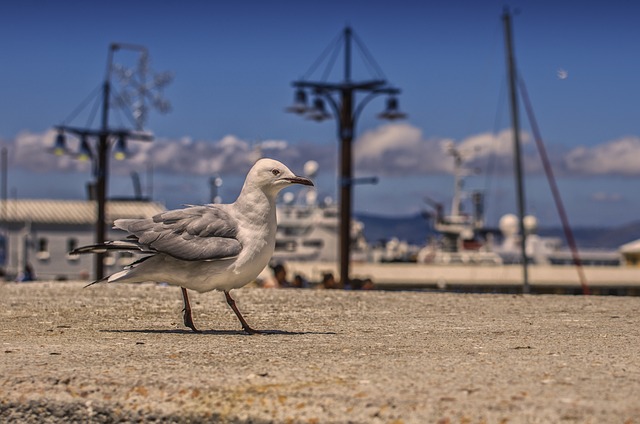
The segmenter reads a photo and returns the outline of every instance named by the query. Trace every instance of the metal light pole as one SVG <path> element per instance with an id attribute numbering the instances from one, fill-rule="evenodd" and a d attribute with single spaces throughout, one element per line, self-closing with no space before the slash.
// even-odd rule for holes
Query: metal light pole
<path id="1" fill-rule="evenodd" d="M 352 211 L 352 188 L 354 181 L 352 174 L 353 165 L 352 154 L 352 144 L 356 122 L 365 105 L 377 95 L 385 94 L 390 96 L 387 102 L 387 109 L 377 117 L 390 120 L 404 118 L 406 114 L 399 112 L 396 95 L 400 93 L 399 89 L 391 86 L 381 75 L 376 79 L 361 81 L 353 81 L 351 77 L 352 64 L 351 51 L 353 34 L 351 28 L 347 26 L 343 32 L 342 39 L 344 47 L 344 76 L 342 82 L 333 83 L 321 81 L 298 80 L 291 83 L 296 89 L 295 103 L 287 111 L 307 116 L 308 118 L 320 122 L 333 116 L 325 111 L 323 99 L 332 106 L 337 123 L 338 135 L 340 142 L 340 175 L 339 179 L 340 197 L 340 228 L 339 241 L 340 263 L 340 279 L 343 284 L 348 284 L 349 280 L 350 251 L 351 245 L 350 227 Z M 315 97 L 312 107 L 307 105 L 307 94 L 306 90 L 310 91 Z M 358 104 L 356 100 L 356 93 L 367 94 Z"/>
<path id="2" fill-rule="evenodd" d="M 68 153 L 66 146 L 65 133 L 74 134 L 81 139 L 80 154 L 92 160 L 92 168 L 95 181 L 96 214 L 95 235 L 96 244 L 104 243 L 105 239 L 108 169 L 109 163 L 109 151 L 116 142 L 116 153 L 124 157 L 127 140 L 151 141 L 154 137 L 148 133 L 123 129 L 109 129 L 109 114 L 111 90 L 111 77 L 113 66 L 113 53 L 121 49 L 134 50 L 146 55 L 146 48 L 141 46 L 126 44 L 118 44 L 114 43 L 109 46 L 106 75 L 102 88 L 102 109 L 100 129 L 96 130 L 62 125 L 54 127 L 58 130 L 54 152 L 58 155 Z M 104 253 L 95 255 L 95 279 L 100 279 L 104 277 Z M 88 143 L 89 140 L 96 140 L 95 156 Z"/>

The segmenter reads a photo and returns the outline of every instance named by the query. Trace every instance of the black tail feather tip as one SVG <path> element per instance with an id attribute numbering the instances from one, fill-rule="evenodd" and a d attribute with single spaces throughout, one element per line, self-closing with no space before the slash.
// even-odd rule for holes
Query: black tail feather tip
<path id="1" fill-rule="evenodd" d="M 106 278 L 99 279 L 92 282 L 84 286 L 83 288 L 86 288 L 98 283 L 108 281 L 108 277 L 104 277 Z"/>

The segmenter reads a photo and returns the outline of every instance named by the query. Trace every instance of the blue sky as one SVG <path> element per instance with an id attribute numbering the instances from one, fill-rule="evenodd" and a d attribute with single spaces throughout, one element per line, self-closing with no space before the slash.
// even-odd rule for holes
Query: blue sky
<path id="1" fill-rule="evenodd" d="M 356 176 L 380 176 L 380 184 L 355 188 L 355 211 L 389 215 L 411 214 L 425 208 L 424 195 L 449 204 L 452 192 L 451 161 L 441 149 L 448 139 L 467 151 L 470 166 L 481 171 L 467 180 L 467 188 L 487 190 L 488 223 L 495 224 L 501 214 L 515 211 L 508 128 L 509 124 L 501 15 L 505 1 L 183 1 L 104 1 L 4 1 L 0 7 L 0 141 L 9 151 L 9 189 L 17 197 L 83 198 L 90 175 L 88 165 L 69 158 L 55 158 L 45 149 L 53 144 L 52 127 L 63 122 L 104 79 L 108 45 L 115 41 L 147 46 L 154 71 L 172 71 L 175 80 L 163 91 L 173 108 L 167 115 L 152 112 L 146 127 L 156 135 L 154 143 L 131 143 L 132 158 L 114 164 L 109 194 L 119 196 L 132 195 L 131 168 L 140 171 L 145 187 L 148 163 L 153 162 L 153 197 L 171 207 L 208 201 L 208 180 L 213 173 L 223 176 L 222 199 L 231 202 L 237 194 L 254 145 L 264 142 L 264 153 L 282 160 L 299 173 L 305 160 L 314 159 L 322 164 L 317 183 L 320 195 L 336 196 L 337 131 L 332 120 L 320 124 L 283 112 L 293 99 L 292 81 L 300 78 L 347 23 L 368 48 L 390 82 L 401 89 L 400 106 L 410 118 L 390 125 L 374 117 L 384 108 L 384 97 L 372 101 L 364 110 L 357 127 L 354 145 Z M 638 219 L 640 166 L 640 26 L 636 25 L 639 8 L 633 1 L 600 2 L 512 1 L 509 6 L 520 11 L 514 18 L 516 56 L 520 73 L 527 85 L 571 221 L 577 225 L 617 225 Z M 528 211 L 537 215 L 543 226 L 559 222 L 522 109 Z M 354 78 L 371 78 L 356 54 Z M 131 63 L 131 54 L 117 53 L 115 62 Z M 70 124 L 84 126 L 90 122 L 82 114 Z M 118 115 L 112 112 L 112 123 L 119 126 Z"/>

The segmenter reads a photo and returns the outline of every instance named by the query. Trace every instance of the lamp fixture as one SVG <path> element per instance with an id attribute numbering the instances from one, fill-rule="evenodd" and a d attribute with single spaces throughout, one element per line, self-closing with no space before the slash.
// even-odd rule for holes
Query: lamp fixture
<path id="1" fill-rule="evenodd" d="M 300 115 L 305 113 L 309 111 L 307 103 L 307 93 L 302 89 L 300 88 L 296 90 L 293 104 L 285 109 L 286 112 L 295 113 Z"/>
<path id="2" fill-rule="evenodd" d="M 306 117 L 317 122 L 321 122 L 332 117 L 330 114 L 326 112 L 324 102 L 321 97 L 316 97 L 313 102 L 313 107 L 308 110 Z"/>
<path id="3" fill-rule="evenodd" d="M 387 98 L 386 109 L 382 113 L 378 114 L 378 118 L 382 119 L 386 119 L 392 121 L 398 119 L 403 119 L 407 117 L 407 114 L 399 111 L 398 102 L 397 98 L 395 96 L 391 96 Z"/>
<path id="4" fill-rule="evenodd" d="M 77 154 L 77 159 L 83 161 L 89 160 L 93 158 L 93 155 L 87 139 L 86 135 L 81 135 L 81 139 L 80 146 L 79 150 Z"/>
<path id="5" fill-rule="evenodd" d="M 126 159 L 128 155 L 128 150 L 127 148 L 126 139 L 124 135 L 120 135 L 118 138 L 114 151 L 114 158 L 119 161 L 122 160 Z"/>
<path id="6" fill-rule="evenodd" d="M 65 155 L 68 151 L 66 145 L 66 138 L 63 132 L 59 131 L 56 137 L 55 144 L 53 148 L 53 153 L 57 156 L 61 156 Z"/>

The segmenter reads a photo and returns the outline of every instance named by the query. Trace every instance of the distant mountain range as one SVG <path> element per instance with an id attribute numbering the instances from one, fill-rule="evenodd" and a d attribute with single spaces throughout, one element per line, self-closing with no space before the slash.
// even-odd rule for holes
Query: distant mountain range
<path id="1" fill-rule="evenodd" d="M 573 234 L 579 247 L 592 248 L 616 248 L 626 243 L 640 239 L 640 221 L 634 221 L 634 222 L 614 227 L 581 227 L 573 228 Z M 552 236 L 559 237 L 565 240 L 564 233 L 562 228 L 542 228 L 537 232 L 542 236 Z"/>
<path id="2" fill-rule="evenodd" d="M 356 213 L 356 218 L 364 224 L 364 233 L 367 240 L 372 244 L 388 240 L 394 237 L 412 244 L 421 245 L 425 243 L 429 236 L 436 235 L 430 221 L 420 214 L 399 217 L 381 216 L 360 213 Z M 613 249 L 632 241 L 640 239 L 640 220 L 631 223 L 615 227 L 579 227 L 573 228 L 574 237 L 579 247 L 588 248 L 600 248 Z M 539 235 L 547 237 L 559 237 L 566 243 L 563 229 L 559 227 L 548 227 L 537 230 Z"/>

